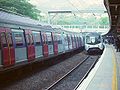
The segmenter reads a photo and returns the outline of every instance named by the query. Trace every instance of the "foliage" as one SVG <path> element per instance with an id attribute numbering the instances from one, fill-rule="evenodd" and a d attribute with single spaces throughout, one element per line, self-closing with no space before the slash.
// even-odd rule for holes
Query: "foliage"
<path id="1" fill-rule="evenodd" d="M 107 17 L 103 17 L 99 19 L 101 20 L 98 22 L 102 25 L 108 25 L 109 23 L 109 21 Z"/>
<path id="2" fill-rule="evenodd" d="M 15 12 L 23 15 L 28 16 L 34 19 L 39 19 L 40 17 L 40 11 L 36 9 L 37 8 L 28 2 L 30 0 L 0 0 L 0 8 L 1 8 Z"/>
<path id="3" fill-rule="evenodd" d="M 85 18 L 81 17 L 65 16 L 61 15 L 62 16 L 57 17 L 51 21 L 52 24 L 65 25 L 109 25 L 109 18 L 107 17 L 103 17 L 97 18 L 92 16 L 90 17 Z"/>

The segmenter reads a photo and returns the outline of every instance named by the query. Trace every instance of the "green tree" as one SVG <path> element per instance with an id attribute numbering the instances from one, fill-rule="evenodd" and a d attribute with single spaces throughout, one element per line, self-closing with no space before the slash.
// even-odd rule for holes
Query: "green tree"
<path id="1" fill-rule="evenodd" d="M 109 25 L 109 18 L 107 17 L 101 17 L 99 21 L 99 24 L 102 25 Z"/>
<path id="2" fill-rule="evenodd" d="M 0 0 L 0 8 L 1 8 L 15 12 L 23 15 L 31 17 L 33 19 L 37 19 L 35 20 L 40 19 L 40 11 L 36 9 L 37 8 L 28 2 L 30 0 Z"/>

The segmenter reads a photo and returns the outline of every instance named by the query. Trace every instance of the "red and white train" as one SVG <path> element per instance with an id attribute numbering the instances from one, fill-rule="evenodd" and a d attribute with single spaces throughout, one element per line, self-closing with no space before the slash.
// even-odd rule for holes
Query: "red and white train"
<path id="1" fill-rule="evenodd" d="M 0 66 L 6 66 L 15 65 L 15 64 L 20 62 L 27 61 L 29 62 L 35 60 L 35 58 L 45 57 L 49 57 L 51 55 L 57 55 L 60 53 L 64 53 L 71 50 L 76 49 L 81 47 L 82 49 L 84 46 L 84 44 L 82 34 L 80 33 L 69 32 L 61 29 L 62 28 L 53 28 L 49 25 L 46 25 L 42 24 L 38 21 L 30 19 L 31 18 L 16 15 L 6 12 L 0 11 Z"/>

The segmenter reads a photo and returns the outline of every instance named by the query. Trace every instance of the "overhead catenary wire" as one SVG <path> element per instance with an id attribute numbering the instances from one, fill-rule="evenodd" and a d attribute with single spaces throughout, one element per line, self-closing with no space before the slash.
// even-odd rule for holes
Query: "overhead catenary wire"
<path id="1" fill-rule="evenodd" d="M 82 12 L 72 3 L 68 0 L 67 0 L 70 5 L 72 5 L 72 7 L 73 7 L 80 13 Z M 79 17 L 73 12 L 72 12 L 74 16 L 78 21 L 79 23 L 80 21 L 81 20 L 77 19 Z"/>
<path id="2" fill-rule="evenodd" d="M 70 4 L 80 13 L 82 12 L 72 3 L 68 0 L 67 0 L 69 4 Z"/>

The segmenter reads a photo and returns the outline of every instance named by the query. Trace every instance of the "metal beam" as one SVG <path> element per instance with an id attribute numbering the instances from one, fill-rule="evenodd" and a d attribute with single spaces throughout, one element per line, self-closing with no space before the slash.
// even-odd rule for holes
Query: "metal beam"
<path id="1" fill-rule="evenodd" d="M 70 10 L 66 11 L 62 11 L 60 10 L 58 11 L 48 11 L 48 14 L 53 13 L 107 13 L 107 11 L 101 10 L 85 10 L 73 11 L 68 11 Z"/>
<path id="2" fill-rule="evenodd" d="M 120 4 L 118 3 L 116 4 L 109 4 L 109 6 L 120 6 Z"/>
<path id="3" fill-rule="evenodd" d="M 48 11 L 48 14 L 53 13 L 72 13 L 72 11 Z"/>
<path id="4" fill-rule="evenodd" d="M 79 10 L 79 12 L 77 11 L 73 11 L 71 12 L 78 13 L 107 13 L 107 11 L 101 10 Z"/>

